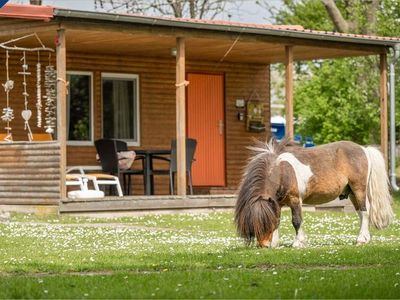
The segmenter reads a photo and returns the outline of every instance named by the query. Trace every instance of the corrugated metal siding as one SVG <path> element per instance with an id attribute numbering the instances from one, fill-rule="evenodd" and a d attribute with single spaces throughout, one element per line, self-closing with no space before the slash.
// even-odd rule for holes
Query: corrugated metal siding
<path id="1" fill-rule="evenodd" d="M 225 151 L 224 142 L 225 138 L 224 129 L 224 92 L 223 75 L 203 74 L 197 74 L 189 73 L 188 78 L 189 83 L 187 97 L 187 116 L 188 124 L 187 133 L 188 137 L 197 139 L 198 143 L 196 153 L 196 161 L 194 162 L 192 170 L 193 174 L 193 184 L 196 186 L 225 186 Z"/>

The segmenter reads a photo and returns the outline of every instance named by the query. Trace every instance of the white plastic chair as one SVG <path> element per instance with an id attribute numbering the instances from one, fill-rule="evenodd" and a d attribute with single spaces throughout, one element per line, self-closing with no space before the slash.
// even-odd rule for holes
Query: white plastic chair
<path id="1" fill-rule="evenodd" d="M 83 175 L 77 174 L 66 174 L 66 183 L 64 183 L 68 186 L 79 186 L 81 190 L 88 190 L 88 184 L 87 186 L 88 180 L 88 178 L 81 176 Z"/>
<path id="2" fill-rule="evenodd" d="M 67 176 L 70 175 L 74 176 L 81 177 L 83 186 L 80 190 L 88 190 L 88 181 L 92 181 L 94 188 L 96 191 L 100 191 L 99 186 L 100 185 L 115 185 L 117 189 L 118 194 L 119 198 L 123 196 L 123 194 L 119 179 L 117 176 L 109 175 L 110 174 L 96 173 L 88 173 L 90 174 L 85 173 L 84 169 L 85 168 L 81 166 L 77 166 L 75 167 L 71 167 L 67 169 Z M 72 172 L 80 172 L 78 173 L 70 173 Z"/>

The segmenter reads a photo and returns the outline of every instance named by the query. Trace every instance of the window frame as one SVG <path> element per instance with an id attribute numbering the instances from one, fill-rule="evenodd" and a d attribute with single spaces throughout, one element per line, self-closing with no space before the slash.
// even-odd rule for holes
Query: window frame
<path id="1" fill-rule="evenodd" d="M 94 144 L 94 109 L 94 76 L 93 72 L 89 71 L 67 71 L 66 73 L 67 77 L 71 75 L 86 75 L 90 77 L 90 112 L 91 114 L 90 119 L 90 123 L 91 131 L 90 140 L 84 141 L 80 141 L 68 140 L 68 127 L 70 126 L 66 126 L 66 131 L 67 143 L 68 146 L 93 146 Z M 70 109 L 70 101 L 68 101 L 67 104 L 67 125 L 69 125 Z"/>
<path id="2" fill-rule="evenodd" d="M 118 80 L 121 79 L 136 80 L 136 99 L 133 100 L 137 103 L 134 103 L 134 107 L 136 107 L 136 111 L 134 112 L 134 116 L 133 125 L 135 128 L 135 117 L 136 119 L 136 123 L 137 133 L 136 131 L 137 141 L 127 139 L 123 139 L 127 144 L 129 146 L 140 146 L 141 142 L 140 110 L 140 79 L 139 74 L 123 73 L 102 72 L 101 75 L 101 83 L 100 81 L 101 87 L 101 136 L 104 137 L 104 123 L 103 121 L 104 117 L 103 106 L 104 108 L 103 89 L 103 79 L 114 79 Z"/>

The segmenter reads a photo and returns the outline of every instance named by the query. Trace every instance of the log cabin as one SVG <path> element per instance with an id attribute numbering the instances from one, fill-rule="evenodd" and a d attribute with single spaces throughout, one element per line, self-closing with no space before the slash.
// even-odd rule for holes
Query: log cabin
<path id="1" fill-rule="evenodd" d="M 1 108 L 12 107 L 14 116 L 7 127 L 6 121 L 0 130 L 2 134 L 12 133 L 13 142 L 0 141 L 0 206 L 4 209 L 24 209 L 34 211 L 48 208 L 69 211 L 64 207 L 76 205 L 67 199 L 67 188 L 65 184 L 66 168 L 72 166 L 99 167 L 94 141 L 101 138 L 119 138 L 125 140 L 131 150 L 170 148 L 172 138 L 177 140 L 178 162 L 175 197 L 168 196 L 168 176 L 154 176 L 155 196 L 144 198 L 144 179 L 136 175 L 131 186 L 135 194 L 117 201 L 116 196 L 81 204 L 76 211 L 154 209 L 162 205 L 166 208 L 209 207 L 227 207 L 231 205 L 248 156 L 247 147 L 253 138 L 265 140 L 270 138 L 270 64 L 285 63 L 286 135 L 293 138 L 293 63 L 299 61 L 373 55 L 380 59 L 380 87 L 381 146 L 386 158 L 388 153 L 387 128 L 387 55 L 400 40 L 396 38 L 314 31 L 295 25 L 248 24 L 222 21 L 158 17 L 73 10 L 47 6 L 8 4 L 0 9 L 0 43 L 4 46 L 0 56 L 3 65 L 0 69 L 1 83 L 14 80 L 14 88 L 0 98 Z M 47 120 L 44 99 L 40 110 L 37 105 L 38 92 L 46 96 L 44 80 L 46 66 L 54 66 L 56 73 L 56 103 L 54 109 L 54 141 L 42 142 L 28 141 L 29 129 L 33 133 L 44 133 Z M 198 143 L 193 170 L 194 196 L 187 196 L 187 186 L 184 137 L 195 138 Z M 248 102 L 257 107 L 258 119 L 255 129 L 245 120 L 252 116 L 246 109 Z M 32 113 L 28 129 L 21 112 L 30 109 Z M 41 63 L 42 82 L 38 84 L 36 65 Z M 23 76 L 24 64 L 28 66 L 30 75 Z M 24 96 L 24 87 L 29 97 Z M 42 124 L 38 127 L 38 117 Z"/>

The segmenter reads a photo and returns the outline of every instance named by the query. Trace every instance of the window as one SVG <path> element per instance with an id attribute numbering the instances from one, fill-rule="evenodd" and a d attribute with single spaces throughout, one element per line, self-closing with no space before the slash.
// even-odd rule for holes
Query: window
<path id="1" fill-rule="evenodd" d="M 76 144 L 80 145 L 85 144 L 91 144 L 93 140 L 93 128 L 92 121 L 93 117 L 92 108 L 92 73 L 84 72 L 67 72 L 67 80 L 69 83 L 69 89 L 67 99 L 67 135 L 69 144 Z"/>
<path id="2" fill-rule="evenodd" d="M 102 74 L 102 86 L 103 122 L 103 138 L 113 138 L 125 140 L 131 145 L 139 145 L 139 104 L 138 97 L 139 93 L 138 88 L 139 84 L 138 83 L 139 79 L 138 75 L 116 74 L 104 73 L 106 74 Z"/>

